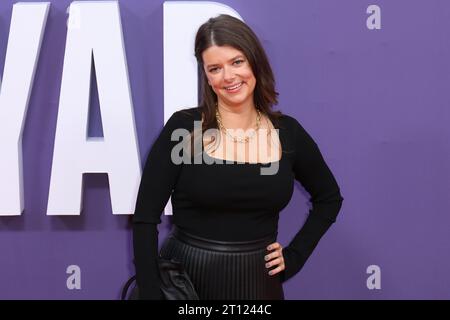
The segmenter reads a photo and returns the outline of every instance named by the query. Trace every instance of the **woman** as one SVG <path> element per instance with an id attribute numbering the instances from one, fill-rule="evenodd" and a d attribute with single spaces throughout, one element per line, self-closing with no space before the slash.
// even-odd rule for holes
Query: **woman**
<path id="1" fill-rule="evenodd" d="M 202 78 L 202 101 L 200 106 L 175 112 L 167 122 L 148 155 L 141 182 L 133 222 L 133 238 L 137 280 L 141 299 L 162 299 L 157 268 L 158 246 L 157 224 L 170 195 L 172 200 L 174 229 L 163 245 L 160 254 L 164 258 L 180 261 L 189 275 L 201 299 L 284 299 L 282 283 L 297 273 L 302 267 L 323 235 L 335 220 L 343 200 L 338 186 L 314 141 L 294 118 L 272 110 L 277 101 L 273 74 L 265 53 L 255 34 L 244 22 L 227 15 L 222 15 L 210 19 L 199 28 L 195 41 L 195 52 Z M 298 180 L 311 195 L 312 208 L 305 223 L 288 246 L 284 248 L 276 241 L 279 213 L 289 202 L 293 192 L 294 179 Z M 195 142 L 195 121 L 201 121 L 201 153 L 203 161 L 181 162 L 174 159 L 179 156 L 178 141 L 171 141 L 172 132 L 183 128 Z M 191 157 L 196 155 L 194 146 L 193 153 L 182 151 Z"/>

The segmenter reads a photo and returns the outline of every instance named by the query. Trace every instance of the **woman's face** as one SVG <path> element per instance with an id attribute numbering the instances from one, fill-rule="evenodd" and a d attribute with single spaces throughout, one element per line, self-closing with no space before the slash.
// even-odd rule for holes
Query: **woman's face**
<path id="1" fill-rule="evenodd" d="M 204 66 L 204 71 L 207 77 L 209 84 L 218 97 L 218 102 L 231 107 L 236 106 L 240 106 L 244 104 L 249 104 L 253 105 L 253 93 L 256 85 L 256 81 L 250 65 L 246 57 L 241 51 L 229 46 L 216 46 L 214 45 L 205 50 L 202 55 Z"/>

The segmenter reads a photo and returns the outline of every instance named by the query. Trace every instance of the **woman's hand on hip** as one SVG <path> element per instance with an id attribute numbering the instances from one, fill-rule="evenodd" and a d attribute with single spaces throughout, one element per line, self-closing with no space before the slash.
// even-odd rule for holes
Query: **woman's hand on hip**
<path id="1" fill-rule="evenodd" d="M 272 268 L 275 266 L 277 267 L 269 271 L 269 275 L 274 275 L 284 270 L 285 269 L 285 265 L 283 256 L 282 251 L 282 246 L 277 242 L 274 243 L 270 244 L 267 248 L 268 251 L 272 251 L 272 252 L 266 255 L 265 258 L 266 263 L 265 265 L 267 269 Z"/>

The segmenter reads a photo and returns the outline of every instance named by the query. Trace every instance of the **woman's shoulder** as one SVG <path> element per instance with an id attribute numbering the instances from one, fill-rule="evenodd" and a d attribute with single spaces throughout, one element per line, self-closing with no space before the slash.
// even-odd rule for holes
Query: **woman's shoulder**
<path id="1" fill-rule="evenodd" d="M 287 136 L 291 137 L 297 141 L 305 142 L 310 143 L 314 141 L 312 137 L 297 118 L 283 113 L 279 118 L 281 125 L 280 127 L 283 128 Z"/>
<path id="2" fill-rule="evenodd" d="M 187 119 L 192 120 L 201 120 L 202 107 L 193 107 L 189 108 L 184 108 L 177 111 L 173 114 L 177 114 L 178 117 Z"/>
<path id="3" fill-rule="evenodd" d="M 189 128 L 193 127 L 194 123 L 194 121 L 200 121 L 201 119 L 201 107 L 194 107 L 190 108 L 185 108 L 175 111 L 170 117 L 166 124 L 170 127 L 183 128 Z"/>
<path id="4" fill-rule="evenodd" d="M 304 130 L 298 119 L 285 113 L 281 113 L 278 119 L 281 128 L 285 129 L 289 132 L 293 133 L 299 130 Z"/>

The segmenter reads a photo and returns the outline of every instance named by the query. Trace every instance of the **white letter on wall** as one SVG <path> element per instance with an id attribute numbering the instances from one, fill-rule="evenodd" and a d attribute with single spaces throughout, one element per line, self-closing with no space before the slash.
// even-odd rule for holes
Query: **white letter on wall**
<path id="1" fill-rule="evenodd" d="M 171 1 L 169 2 L 164 2 L 164 73 L 164 121 L 166 122 L 175 111 L 181 109 L 198 105 L 198 84 L 197 63 L 194 53 L 194 46 L 195 36 L 199 27 L 210 18 L 222 14 L 227 14 L 243 20 L 237 12 L 230 7 L 220 3 L 214 2 L 192 1 Z M 170 215 L 172 211 L 170 199 L 166 206 L 165 213 Z"/>
<path id="2" fill-rule="evenodd" d="M 48 14 L 50 3 L 18 3 L 13 6 L 9 37 L 5 61 L 3 80 L 0 93 L 0 215 L 20 215 L 23 210 L 23 198 L 24 200 L 22 173 L 22 137 L 23 125 L 27 111 L 30 96 Z"/>
<path id="3" fill-rule="evenodd" d="M 70 5 L 70 15 L 77 14 L 77 24 L 68 23 L 68 29 L 59 107 L 47 212 L 48 215 L 79 215 L 81 210 L 82 178 L 83 173 L 108 173 L 109 179 L 113 214 L 133 214 L 141 173 L 139 155 L 123 38 L 119 6 L 116 1 L 105 1 L 79 2 L 75 1 Z M 98 92 L 104 138 L 91 138 L 87 136 L 92 60 L 94 60 L 98 87 Z"/>

